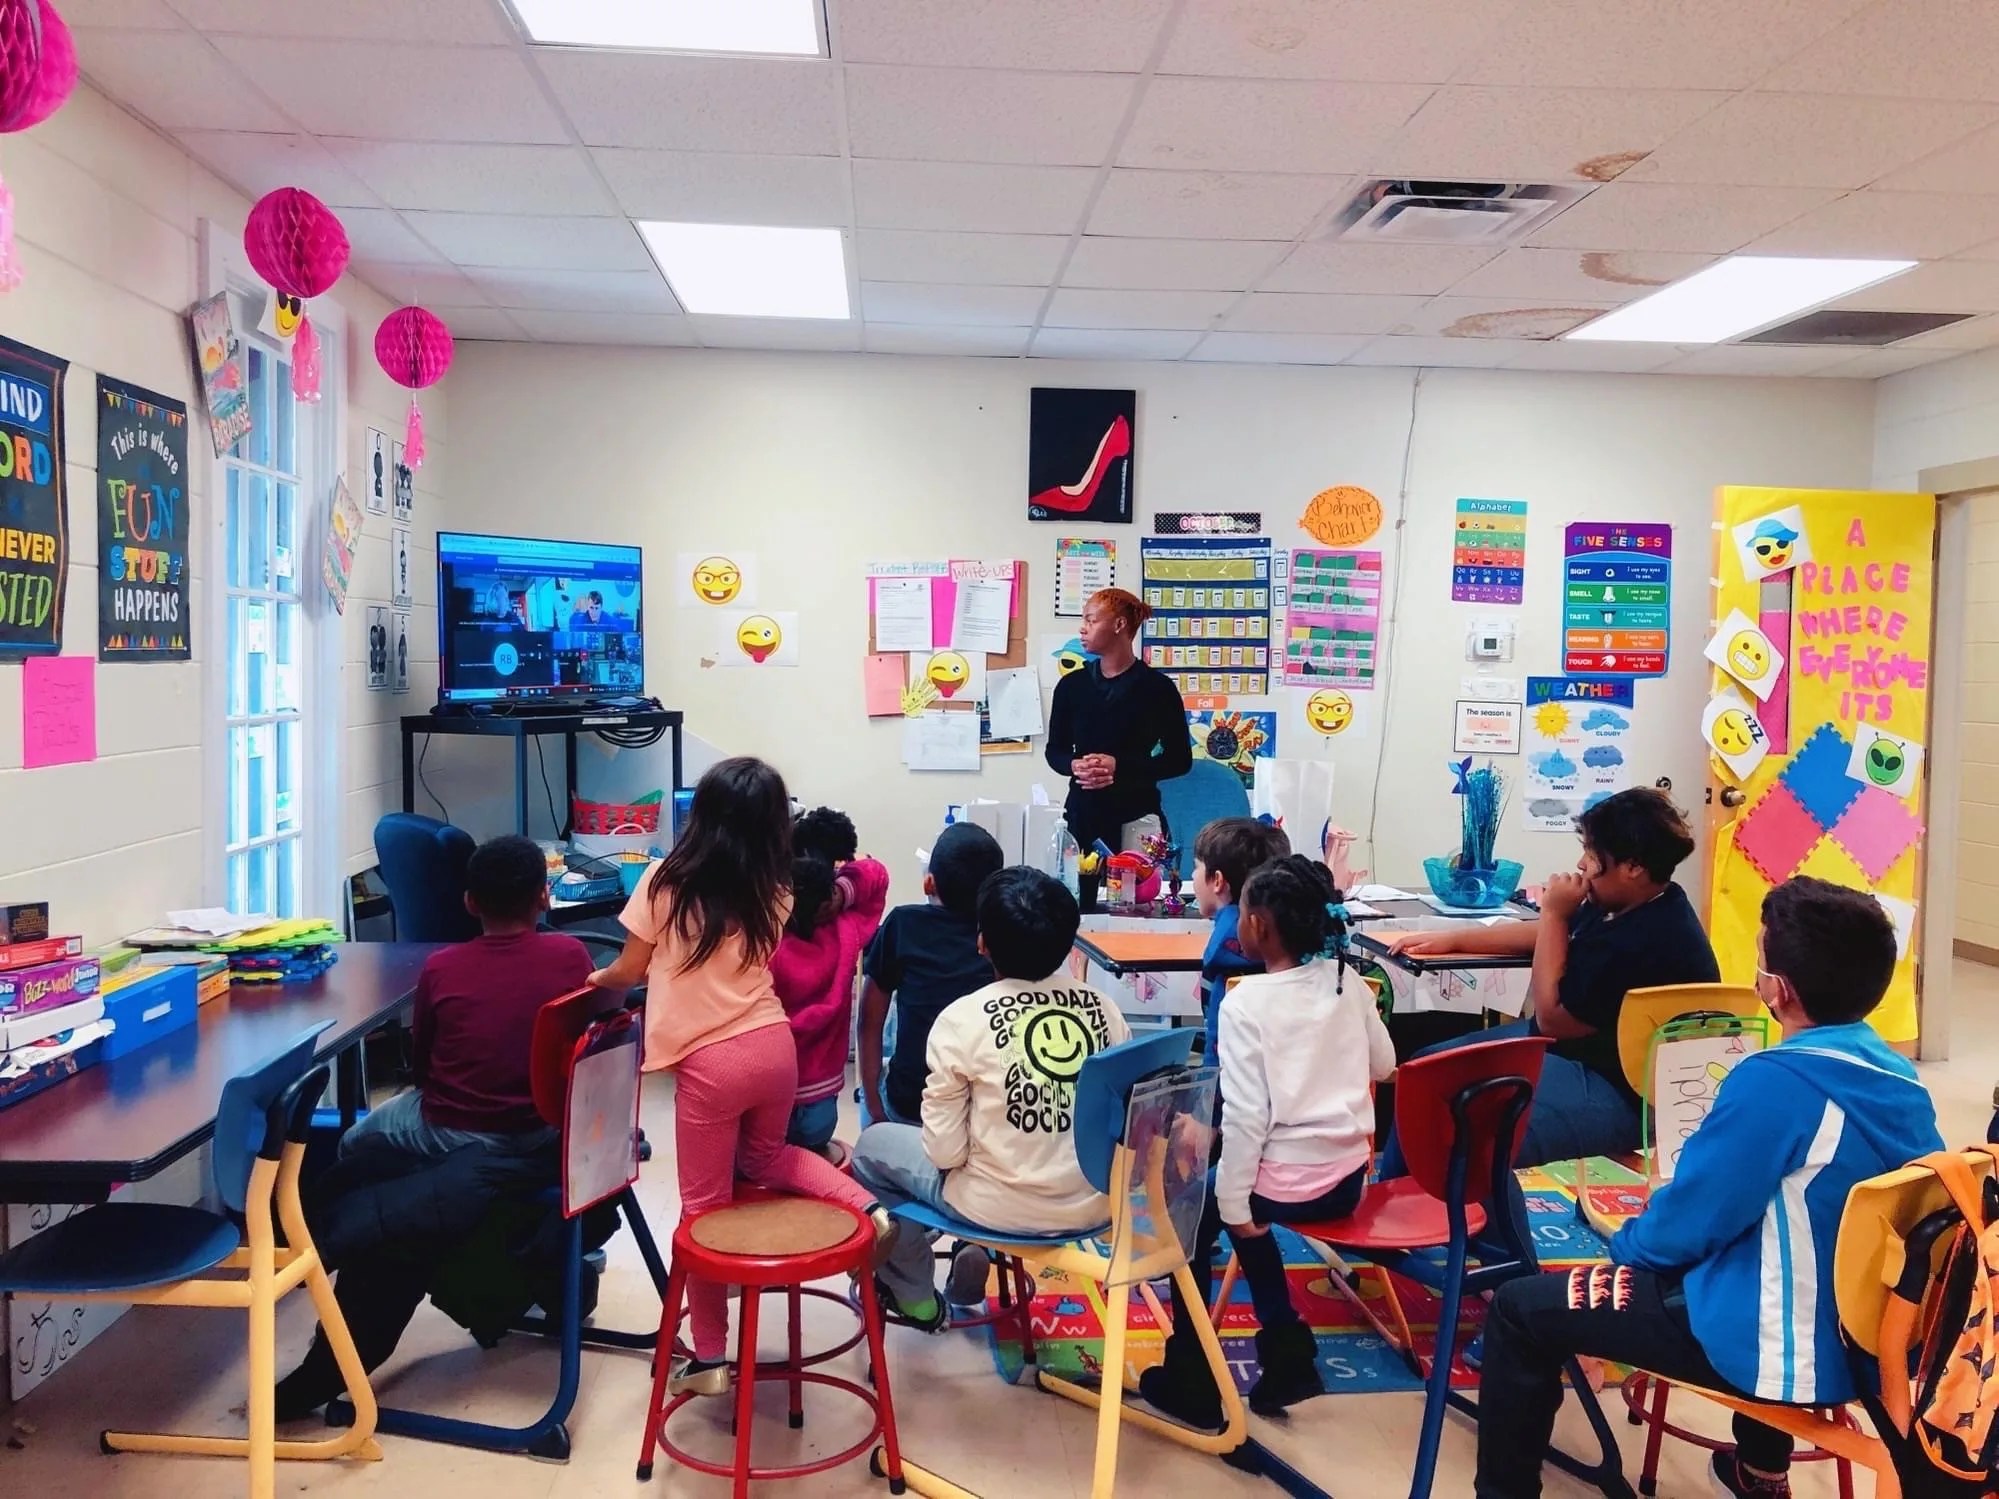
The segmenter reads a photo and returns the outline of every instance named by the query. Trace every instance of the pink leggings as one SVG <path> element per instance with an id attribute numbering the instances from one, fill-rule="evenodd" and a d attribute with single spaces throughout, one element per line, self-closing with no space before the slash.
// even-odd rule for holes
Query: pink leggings
<path id="1" fill-rule="evenodd" d="M 874 1196 L 815 1153 L 784 1143 L 797 1088 L 796 1048 L 789 1026 L 779 1022 L 700 1048 L 677 1064 L 675 1139 L 683 1217 L 732 1201 L 737 1176 L 774 1191 L 831 1200 L 864 1211 L 874 1203 Z M 695 1357 L 706 1361 L 726 1358 L 728 1318 L 725 1285 L 690 1276 L 688 1294 Z"/>

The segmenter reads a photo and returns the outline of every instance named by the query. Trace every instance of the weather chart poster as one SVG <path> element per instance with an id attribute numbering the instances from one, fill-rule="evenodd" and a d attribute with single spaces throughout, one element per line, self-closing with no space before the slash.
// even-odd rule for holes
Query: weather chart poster
<path id="1" fill-rule="evenodd" d="M 68 362 L 0 336 L 0 659 L 59 653 L 61 646 L 68 550 L 62 391 Z"/>
<path id="2" fill-rule="evenodd" d="M 1564 535 L 1564 670 L 1570 673 L 1630 677 L 1665 675 L 1669 658 L 1672 568 L 1672 527 L 1661 524 L 1582 522 L 1567 526 Z"/>
<path id="3" fill-rule="evenodd" d="M 1531 831 L 1568 832 L 1576 817 L 1589 807 L 1632 784 L 1630 749 L 1634 695 L 1631 681 L 1532 676 L 1527 680 L 1524 784 L 1521 795 L 1524 824 Z"/>
<path id="4" fill-rule="evenodd" d="M 190 659 L 188 548 L 189 544 L 187 414 L 185 404 L 100 375 L 97 380 L 98 423 L 99 659 L 103 661 L 176 661 Z"/>

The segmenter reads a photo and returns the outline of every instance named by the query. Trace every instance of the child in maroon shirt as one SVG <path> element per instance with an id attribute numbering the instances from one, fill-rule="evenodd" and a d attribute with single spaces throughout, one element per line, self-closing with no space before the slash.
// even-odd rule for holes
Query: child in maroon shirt
<path id="1" fill-rule="evenodd" d="M 774 986 L 786 1012 L 798 1053 L 800 1079 L 786 1141 L 838 1160 L 845 1158 L 831 1143 L 837 1124 L 839 1095 L 844 1088 L 859 958 L 881 924 L 889 882 L 888 870 L 875 859 L 855 858 L 838 869 L 816 853 L 793 859 L 793 909 L 770 965 Z"/>
<path id="2" fill-rule="evenodd" d="M 551 1143 L 557 1132 L 541 1121 L 529 1088 L 532 1036 L 536 1013 L 549 1001 L 585 985 L 594 963 L 576 938 L 536 929 L 549 900 L 542 849 L 526 838 L 506 835 L 477 847 L 467 865 L 466 907 L 482 923 L 482 936 L 434 953 L 426 962 L 416 986 L 412 1024 L 416 1086 L 370 1112 L 341 1141 L 343 1159 L 364 1151 L 389 1151 L 427 1159 L 472 1143 L 511 1153 L 529 1152 Z"/>

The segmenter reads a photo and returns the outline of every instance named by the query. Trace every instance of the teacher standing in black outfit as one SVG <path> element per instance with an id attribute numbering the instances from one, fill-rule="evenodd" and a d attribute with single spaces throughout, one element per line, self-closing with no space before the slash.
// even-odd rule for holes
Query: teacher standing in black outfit
<path id="1" fill-rule="evenodd" d="M 1115 852 L 1135 846 L 1143 828 L 1126 835 L 1127 828 L 1148 818 L 1163 820 L 1158 783 L 1185 775 L 1191 767 L 1191 744 L 1183 702 L 1173 681 L 1135 656 L 1136 636 L 1151 611 L 1137 596 L 1120 589 L 1101 589 L 1086 604 L 1079 636 L 1084 649 L 1099 658 L 1062 679 L 1055 688 L 1045 755 L 1051 770 L 1072 780 L 1064 808 L 1070 831 L 1085 852 L 1099 839 Z"/>

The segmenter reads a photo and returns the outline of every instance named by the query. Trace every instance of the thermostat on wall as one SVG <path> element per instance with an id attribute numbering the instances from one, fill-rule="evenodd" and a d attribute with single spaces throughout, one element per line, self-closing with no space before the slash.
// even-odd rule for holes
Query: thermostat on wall
<path id="1" fill-rule="evenodd" d="M 1466 647 L 1466 660 L 1479 663 L 1510 662 L 1514 657 L 1515 627 L 1511 621 L 1483 619 L 1473 622 L 1468 632 Z"/>

